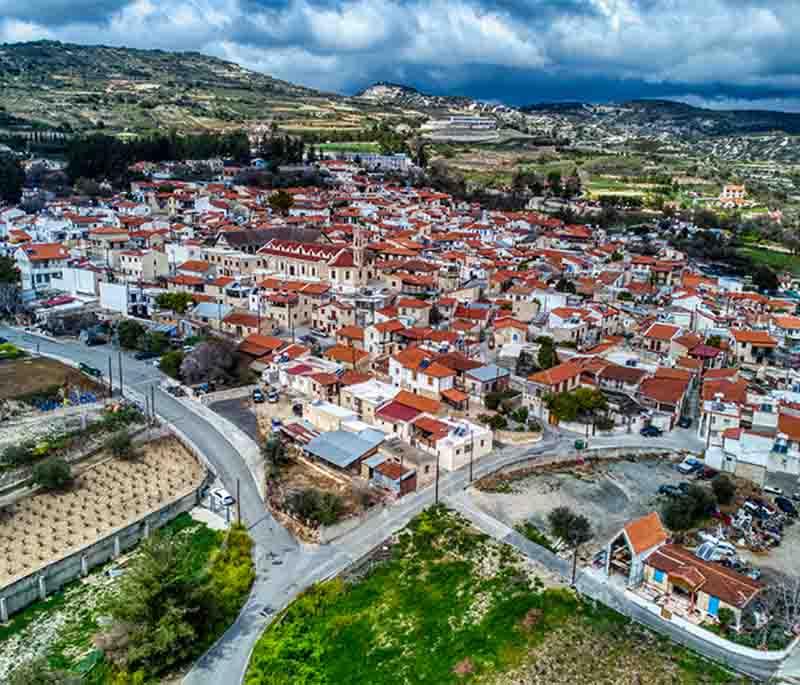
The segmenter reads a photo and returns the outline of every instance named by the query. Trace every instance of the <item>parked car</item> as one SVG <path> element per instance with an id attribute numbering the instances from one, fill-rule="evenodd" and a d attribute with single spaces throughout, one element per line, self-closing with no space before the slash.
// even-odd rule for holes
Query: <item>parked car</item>
<path id="1" fill-rule="evenodd" d="M 679 472 L 685 475 L 693 474 L 703 468 L 703 463 L 693 457 L 689 457 L 676 466 Z"/>
<path id="2" fill-rule="evenodd" d="M 266 400 L 264 394 L 260 388 L 255 388 L 252 392 L 252 399 L 254 403 L 262 403 Z"/>
<path id="3" fill-rule="evenodd" d="M 223 488 L 217 488 L 211 491 L 211 497 L 216 507 L 227 507 L 231 506 L 235 503 L 235 499 Z"/>
<path id="4" fill-rule="evenodd" d="M 82 362 L 81 362 L 78 367 L 80 371 L 84 373 L 93 377 L 98 378 L 102 376 L 102 372 L 98 369 Z"/>
<path id="5" fill-rule="evenodd" d="M 302 417 L 303 413 L 303 407 L 302 403 L 295 403 L 292 408 L 292 411 L 295 416 Z"/>
<path id="6" fill-rule="evenodd" d="M 698 472 L 697 477 L 703 480 L 712 480 L 718 475 L 718 471 L 710 467 L 705 466 L 702 470 Z"/>
<path id="7" fill-rule="evenodd" d="M 134 354 L 134 359 L 141 361 L 148 360 L 158 356 L 156 353 L 149 351 L 139 351 Z"/>
<path id="8" fill-rule="evenodd" d="M 279 395 L 278 391 L 274 389 L 270 389 L 267 395 L 267 401 L 270 403 L 277 403 L 279 400 Z"/>
<path id="9" fill-rule="evenodd" d="M 783 496 L 784 494 L 783 490 L 780 488 L 772 486 L 764 486 L 763 491 L 767 493 L 777 496 Z"/>
<path id="10" fill-rule="evenodd" d="M 645 437 L 658 437 L 662 435 L 663 431 L 657 427 L 652 425 L 648 425 L 641 429 L 640 434 Z"/>
<path id="11" fill-rule="evenodd" d="M 781 512 L 795 519 L 798 515 L 798 510 L 795 504 L 788 498 L 784 496 L 777 496 L 774 500 L 776 506 Z"/>
<path id="12" fill-rule="evenodd" d="M 692 423 L 692 419 L 689 417 L 684 416 L 680 418 L 678 422 L 678 426 L 681 428 L 687 429 L 691 427 Z"/>
<path id="13" fill-rule="evenodd" d="M 658 489 L 657 494 L 672 497 L 678 497 L 682 495 L 683 491 L 677 486 L 670 484 L 662 484 Z"/>

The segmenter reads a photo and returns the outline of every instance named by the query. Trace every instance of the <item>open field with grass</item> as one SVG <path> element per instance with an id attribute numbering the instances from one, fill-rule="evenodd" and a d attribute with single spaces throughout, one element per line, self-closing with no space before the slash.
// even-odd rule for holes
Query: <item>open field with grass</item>
<path id="1" fill-rule="evenodd" d="M 775 251 L 763 248 L 748 247 L 744 247 L 739 250 L 740 253 L 748 256 L 758 265 L 766 265 L 778 272 L 789 271 L 795 274 L 800 274 L 800 256 L 790 254 L 790 253 Z"/>
<path id="2" fill-rule="evenodd" d="M 343 152 L 366 153 L 380 153 L 380 145 L 375 142 L 341 142 L 339 143 L 322 143 L 316 147 L 323 152 Z"/>
<path id="3" fill-rule="evenodd" d="M 546 589 L 530 564 L 509 547 L 492 540 L 443 507 L 429 509 L 414 519 L 393 541 L 390 559 L 365 572 L 314 586 L 288 607 L 257 643 L 246 678 L 246 685 L 398 685 L 445 685 L 459 683 L 484 683 L 492 685 L 573 685 L 577 683 L 600 685 L 639 683 L 651 685 L 728 685 L 747 682 L 632 624 L 615 612 L 583 602 L 567 589 Z"/>

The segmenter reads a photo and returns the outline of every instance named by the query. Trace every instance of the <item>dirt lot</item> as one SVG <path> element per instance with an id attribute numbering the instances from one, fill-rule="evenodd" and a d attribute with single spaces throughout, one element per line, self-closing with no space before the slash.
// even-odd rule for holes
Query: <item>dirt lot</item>
<path id="1" fill-rule="evenodd" d="M 211 404 L 210 408 L 233 423 L 253 439 L 257 440 L 262 436 L 269 435 L 271 431 L 271 418 L 278 418 L 285 422 L 297 421 L 301 419 L 293 415 L 292 406 L 299 400 L 281 392 L 279 403 L 265 403 L 256 404 L 248 397 L 237 399 L 225 400 Z"/>
<path id="2" fill-rule="evenodd" d="M 475 504 L 488 513 L 512 526 L 528 520 L 543 531 L 547 531 L 547 515 L 556 506 L 567 506 L 587 516 L 592 523 L 595 536 L 591 546 L 597 550 L 627 522 L 660 507 L 660 500 L 657 496 L 658 487 L 665 483 L 676 484 L 684 479 L 668 460 L 653 460 L 632 462 L 626 461 L 597 464 L 582 472 L 554 472 L 532 476 L 512 483 L 512 492 L 506 493 L 481 492 L 473 488 L 469 492 Z"/>
<path id="3" fill-rule="evenodd" d="M 74 368 L 63 364 L 55 360 L 44 358 L 25 358 L 17 360 L 0 362 L 0 400 L 9 399 L 42 391 L 56 385 L 61 386 L 66 384 L 73 388 L 79 388 L 97 393 L 102 390 L 101 386 Z"/>
<path id="4" fill-rule="evenodd" d="M 0 588 L 78 550 L 183 496 L 199 485 L 206 473 L 194 456 L 174 438 L 165 438 L 137 446 L 138 457 L 134 460 L 108 459 L 85 470 L 76 479 L 74 486 L 67 492 L 43 493 L 21 500 L 0 510 L 0 549 L 4 550 L 0 562 Z"/>

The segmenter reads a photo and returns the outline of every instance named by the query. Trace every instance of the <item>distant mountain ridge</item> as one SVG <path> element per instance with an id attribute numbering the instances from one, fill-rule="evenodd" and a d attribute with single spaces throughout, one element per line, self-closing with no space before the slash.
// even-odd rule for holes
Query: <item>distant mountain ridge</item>
<path id="1" fill-rule="evenodd" d="M 576 122 L 635 131 L 644 136 L 661 133 L 680 134 L 695 137 L 709 137 L 766 133 L 780 131 L 790 134 L 800 134 L 800 114 L 766 110 L 715 110 L 698 107 L 677 101 L 658 99 L 638 99 L 620 103 L 599 104 L 583 103 L 541 103 L 520 107 L 520 111 L 539 115 L 549 113 L 569 118 Z"/>
<path id="2" fill-rule="evenodd" d="M 232 130 L 246 127 L 258 135 L 274 122 L 287 132 L 313 133 L 322 141 L 332 129 L 340 136 L 373 126 L 377 117 L 415 118 L 418 122 L 454 114 L 492 116 L 498 121 L 497 138 L 513 140 L 516 135 L 532 140 L 597 149 L 625 149 L 632 140 L 643 141 L 648 147 L 731 159 L 752 159 L 800 162 L 800 147 L 792 136 L 800 134 L 800 114 L 759 110 L 727 111 L 705 109 L 670 100 L 641 100 L 604 104 L 573 102 L 538 103 L 523 107 L 484 102 L 470 97 L 428 94 L 405 84 L 381 80 L 353 96 L 322 92 L 271 77 L 226 60 L 197 53 L 69 44 L 52 41 L 0 44 L 0 134 L 29 134 L 33 131 L 77 132 L 102 131 L 118 134 L 171 130 L 187 132 Z"/>

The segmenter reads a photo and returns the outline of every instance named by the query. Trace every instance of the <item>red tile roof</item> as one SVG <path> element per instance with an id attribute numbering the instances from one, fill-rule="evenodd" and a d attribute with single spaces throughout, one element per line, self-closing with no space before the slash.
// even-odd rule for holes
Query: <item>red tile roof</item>
<path id="1" fill-rule="evenodd" d="M 668 535 L 662 524 L 659 514 L 656 512 L 652 512 L 625 525 L 624 529 L 628 539 L 633 547 L 634 551 L 637 555 L 667 541 Z"/>
<path id="2" fill-rule="evenodd" d="M 758 582 L 716 563 L 702 561 L 690 552 L 676 545 L 665 545 L 648 557 L 645 563 L 652 568 L 665 572 L 668 576 L 682 578 L 689 582 L 697 590 L 718 598 L 728 605 L 738 608 L 743 608 L 760 592 L 763 586 Z"/>

